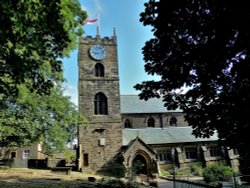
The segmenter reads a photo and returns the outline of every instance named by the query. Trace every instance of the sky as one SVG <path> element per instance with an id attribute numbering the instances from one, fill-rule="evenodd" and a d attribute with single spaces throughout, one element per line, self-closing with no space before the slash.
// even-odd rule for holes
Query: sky
<path id="1" fill-rule="evenodd" d="M 120 82 L 120 94 L 138 94 L 139 92 L 134 89 L 133 86 L 143 81 L 155 79 L 155 77 L 150 76 L 145 73 L 142 49 L 146 41 L 153 37 L 150 26 L 145 26 L 139 21 L 140 17 L 140 13 L 144 11 L 144 4 L 148 0 L 79 0 L 83 9 L 88 12 L 88 19 L 95 19 L 99 16 L 100 33 L 101 37 L 109 36 L 108 37 L 113 36 L 113 28 L 117 29 L 116 30 L 118 46 L 118 59 Z M 71 100 L 77 105 L 78 97 L 77 89 L 78 85 L 78 70 L 77 57 L 78 49 L 72 52 L 69 58 L 63 58 L 64 76 L 67 82 L 65 94 L 71 96 Z M 84 25 L 83 28 L 85 32 L 84 36 L 96 36 L 97 24 L 93 24 L 91 25 Z"/>

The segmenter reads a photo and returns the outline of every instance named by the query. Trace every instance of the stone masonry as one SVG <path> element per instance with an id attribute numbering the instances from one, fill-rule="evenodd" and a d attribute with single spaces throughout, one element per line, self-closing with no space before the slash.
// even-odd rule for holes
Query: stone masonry
<path id="1" fill-rule="evenodd" d="M 120 112 L 120 103 L 119 82 L 118 69 L 117 46 L 115 31 L 114 36 L 110 38 L 108 37 L 101 38 L 98 31 L 96 37 L 92 37 L 88 36 L 80 40 L 78 56 L 79 78 L 78 86 L 79 96 L 79 111 L 83 113 L 87 117 L 89 125 L 79 125 L 79 139 L 78 137 L 79 150 L 78 168 L 82 171 L 98 172 L 99 171 L 105 170 L 107 164 L 113 161 L 115 157 L 120 151 L 122 144 L 122 126 Z M 94 96 L 101 91 L 107 98 L 108 108 L 108 115 L 94 115 Z M 104 60 L 98 61 L 91 58 L 89 54 L 89 50 L 91 46 L 96 44 L 104 46 L 107 52 L 106 58 Z M 97 63 L 101 63 L 104 67 L 105 73 L 104 77 L 96 77 L 94 73 L 94 68 Z"/>

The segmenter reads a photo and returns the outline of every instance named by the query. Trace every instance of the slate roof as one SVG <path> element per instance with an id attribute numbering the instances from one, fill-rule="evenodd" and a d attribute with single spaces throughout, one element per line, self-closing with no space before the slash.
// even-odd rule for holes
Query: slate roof
<path id="1" fill-rule="evenodd" d="M 129 142 L 127 146 L 129 146 L 123 151 L 125 152 L 131 147 L 132 147 L 135 142 L 141 142 L 139 143 L 149 151 L 154 154 L 155 154 L 155 151 L 148 145 L 144 142 L 138 137 L 135 138 L 135 139 L 130 142 Z"/>
<path id="2" fill-rule="evenodd" d="M 157 98 L 150 99 L 146 101 L 144 100 L 140 100 L 138 95 L 122 95 L 120 96 L 121 108 L 121 112 L 122 114 L 135 113 L 157 113 L 176 112 L 181 112 L 181 110 L 169 111 L 164 107 L 164 103 L 162 102 L 162 98 L 157 99 Z"/>
<path id="3" fill-rule="evenodd" d="M 209 138 L 197 138 L 193 135 L 192 134 L 192 127 L 169 127 L 164 129 L 160 128 L 154 128 L 134 129 L 123 129 L 123 146 L 127 146 L 132 140 L 136 139 L 137 136 L 144 142 L 147 144 L 159 144 L 178 143 L 186 143 L 195 142 L 210 141 L 214 141 L 218 140 L 218 137 L 216 133 L 212 136 Z"/>

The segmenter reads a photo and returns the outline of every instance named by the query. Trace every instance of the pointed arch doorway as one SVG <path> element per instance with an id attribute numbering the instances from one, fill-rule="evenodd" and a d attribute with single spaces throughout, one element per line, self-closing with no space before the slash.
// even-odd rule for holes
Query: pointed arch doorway
<path id="1" fill-rule="evenodd" d="M 149 145 L 145 144 L 138 136 L 136 139 L 131 141 L 129 145 L 126 149 L 123 154 L 125 161 L 126 168 L 129 168 L 134 171 L 135 174 L 144 174 L 148 176 L 152 176 L 153 174 L 158 173 L 158 170 L 156 160 L 156 154 Z"/>
<path id="2" fill-rule="evenodd" d="M 144 156 L 140 154 L 137 154 L 133 160 L 132 163 L 132 167 L 133 171 L 137 174 L 143 174 L 148 175 L 148 165 L 146 160 Z"/>

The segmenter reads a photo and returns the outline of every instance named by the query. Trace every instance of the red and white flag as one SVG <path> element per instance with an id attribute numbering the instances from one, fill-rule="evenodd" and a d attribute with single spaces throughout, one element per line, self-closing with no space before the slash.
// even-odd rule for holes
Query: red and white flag
<path id="1" fill-rule="evenodd" d="M 97 18 L 95 19 L 90 20 L 86 20 L 85 19 L 84 24 L 92 24 L 96 23 L 98 19 Z"/>

